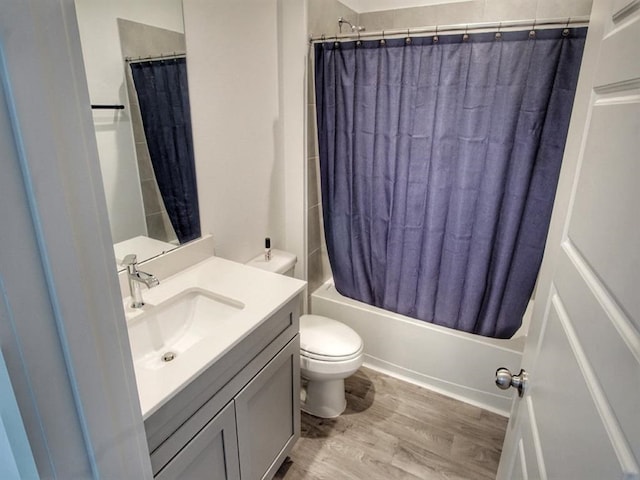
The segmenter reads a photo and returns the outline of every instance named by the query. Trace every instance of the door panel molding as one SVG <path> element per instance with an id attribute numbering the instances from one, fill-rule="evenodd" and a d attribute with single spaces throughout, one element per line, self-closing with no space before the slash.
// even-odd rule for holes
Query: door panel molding
<path id="1" fill-rule="evenodd" d="M 640 337 L 631 320 L 617 303 L 611 294 L 600 280 L 597 274 L 592 269 L 576 247 L 568 240 L 563 243 L 563 248 L 566 254 L 566 260 L 560 260 L 569 263 L 575 268 L 576 272 L 588 286 L 589 292 L 595 299 L 618 334 L 637 362 L 640 363 Z M 576 284 L 567 278 L 566 283 L 573 286 Z"/>
<path id="2" fill-rule="evenodd" d="M 553 308 L 564 331 L 567 340 L 570 346 L 594 405 L 596 408 L 620 464 L 621 469 L 624 473 L 626 478 L 632 479 L 640 478 L 640 469 L 621 427 L 596 374 L 580 342 L 574 326 L 562 300 L 556 292 L 552 298 Z"/>

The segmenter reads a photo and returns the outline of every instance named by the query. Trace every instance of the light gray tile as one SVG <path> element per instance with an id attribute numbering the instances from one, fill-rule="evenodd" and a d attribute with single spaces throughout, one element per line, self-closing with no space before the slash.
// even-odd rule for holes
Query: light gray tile
<path id="1" fill-rule="evenodd" d="M 308 58 L 307 75 L 307 103 L 311 105 L 316 105 L 315 90 L 315 83 L 314 56 L 314 52 L 311 47 Z"/>
<path id="2" fill-rule="evenodd" d="M 437 20 L 439 25 L 446 25 L 481 22 L 483 17 L 484 9 L 484 0 L 475 0 L 466 2 L 439 5 L 435 6 Z"/>
<path id="3" fill-rule="evenodd" d="M 160 240 L 164 240 L 167 235 L 164 220 L 161 213 L 158 213 L 146 216 L 146 220 L 148 233 L 148 237 Z"/>
<path id="4" fill-rule="evenodd" d="M 130 68 L 127 66 L 125 69 L 125 75 L 127 91 L 128 100 L 130 105 L 139 105 L 138 99 Z"/>
<path id="5" fill-rule="evenodd" d="M 165 242 L 179 244 L 178 241 L 177 236 L 166 211 L 161 212 L 163 222 L 165 227 L 166 236 L 164 240 Z"/>
<path id="6" fill-rule="evenodd" d="M 146 216 L 146 220 L 148 232 L 148 236 L 152 238 L 167 242 L 171 242 L 177 239 L 176 235 L 166 212 L 162 212 Z"/>
<path id="7" fill-rule="evenodd" d="M 140 109 L 140 107 L 136 104 L 132 104 L 130 107 L 130 115 L 134 138 L 135 142 L 139 143 L 143 142 L 146 143 L 146 136 L 144 130 Z"/>
<path id="8" fill-rule="evenodd" d="M 577 17 L 579 16 L 590 15 L 592 4 L 592 0 L 539 0 L 536 15 L 537 19 L 552 18 Z"/>
<path id="9" fill-rule="evenodd" d="M 307 158 L 313 157 L 317 157 L 319 155 L 318 148 L 317 132 L 316 123 L 316 110 L 315 105 L 309 105 L 307 109 Z"/>
<path id="10" fill-rule="evenodd" d="M 319 249 L 309 254 L 308 266 L 309 276 L 308 274 L 309 289 L 309 293 L 313 293 L 319 287 L 331 277 L 331 269 L 328 260 L 321 250 Z"/>
<path id="11" fill-rule="evenodd" d="M 398 26 L 401 21 L 397 19 L 399 10 L 386 10 L 388 11 L 370 12 L 361 13 L 359 17 L 359 24 L 365 27 L 367 31 L 389 30 L 395 28 L 399 28 Z M 415 8 L 410 10 L 416 10 Z"/>
<path id="12" fill-rule="evenodd" d="M 321 222 L 322 221 L 320 213 L 320 209 L 319 204 L 309 209 L 308 214 L 308 248 L 310 252 L 320 248 L 322 239 Z"/>
<path id="13" fill-rule="evenodd" d="M 406 8 L 375 12 L 361 13 L 359 22 L 369 31 L 387 30 L 451 24 L 480 22 L 483 18 L 484 6 L 484 0 L 470 0 L 465 2 L 427 6 Z"/>
<path id="14" fill-rule="evenodd" d="M 166 55 L 175 52 L 185 52 L 185 41 L 183 33 L 157 27 L 124 19 L 118 19 L 118 26 L 122 53 L 123 57 L 156 56 L 161 54 Z"/>
<path id="15" fill-rule="evenodd" d="M 136 143 L 135 146 L 139 172 L 141 182 L 142 181 L 151 179 L 155 179 L 155 175 L 153 169 L 147 145 L 145 141 L 140 143 Z"/>
<path id="16" fill-rule="evenodd" d="M 162 212 L 164 206 L 154 178 L 141 181 L 141 185 L 144 209 L 146 215 L 150 215 Z"/>
<path id="17" fill-rule="evenodd" d="M 321 285 L 327 281 L 332 277 L 332 273 L 328 255 L 325 249 L 321 249 L 321 256 L 322 274 Z"/>
<path id="18" fill-rule="evenodd" d="M 320 179 L 319 162 L 318 157 L 310 157 L 308 160 L 308 206 L 311 207 L 318 205 L 321 198 L 320 188 L 321 189 Z"/>
<path id="19" fill-rule="evenodd" d="M 329 36 L 337 34 L 339 30 L 337 19 L 340 17 L 344 17 L 353 23 L 357 23 L 357 13 L 336 0 L 309 0 L 308 5 L 308 34 L 317 35 L 325 34 Z"/>
<path id="20" fill-rule="evenodd" d="M 486 0 L 485 5 L 483 21 L 489 22 L 513 20 L 531 19 L 535 18 L 536 14 L 537 2 L 530 0 Z"/>

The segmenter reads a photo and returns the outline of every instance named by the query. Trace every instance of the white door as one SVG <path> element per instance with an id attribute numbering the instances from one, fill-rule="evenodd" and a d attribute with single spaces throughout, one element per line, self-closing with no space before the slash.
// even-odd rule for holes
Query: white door
<path id="1" fill-rule="evenodd" d="M 522 398 L 515 396 L 498 474 L 498 479 L 640 479 L 640 287 L 640 0 L 595 0 L 554 212 L 538 286 L 537 305 L 521 366 L 528 372 L 528 385 Z"/>

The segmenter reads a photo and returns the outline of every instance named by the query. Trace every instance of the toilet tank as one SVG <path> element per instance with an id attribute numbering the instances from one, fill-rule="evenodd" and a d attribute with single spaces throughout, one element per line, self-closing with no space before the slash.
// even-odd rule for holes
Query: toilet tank
<path id="1" fill-rule="evenodd" d="M 297 259 L 296 255 L 292 253 L 275 249 L 271 249 L 271 257 L 269 261 L 266 260 L 264 253 L 257 256 L 245 264 L 247 265 L 271 272 L 285 275 L 291 277 L 293 277 L 294 270 Z"/>

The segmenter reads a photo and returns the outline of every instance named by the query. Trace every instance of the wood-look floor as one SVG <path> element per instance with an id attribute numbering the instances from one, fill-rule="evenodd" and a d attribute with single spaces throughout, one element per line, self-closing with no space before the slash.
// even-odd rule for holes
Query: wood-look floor
<path id="1" fill-rule="evenodd" d="M 366 368 L 362 368 L 346 381 L 347 410 L 337 419 L 321 419 L 302 413 L 302 434 L 291 455 L 276 474 L 275 479 L 298 480 L 366 480 L 415 479 L 494 479 L 508 419 L 498 415 Z"/>

